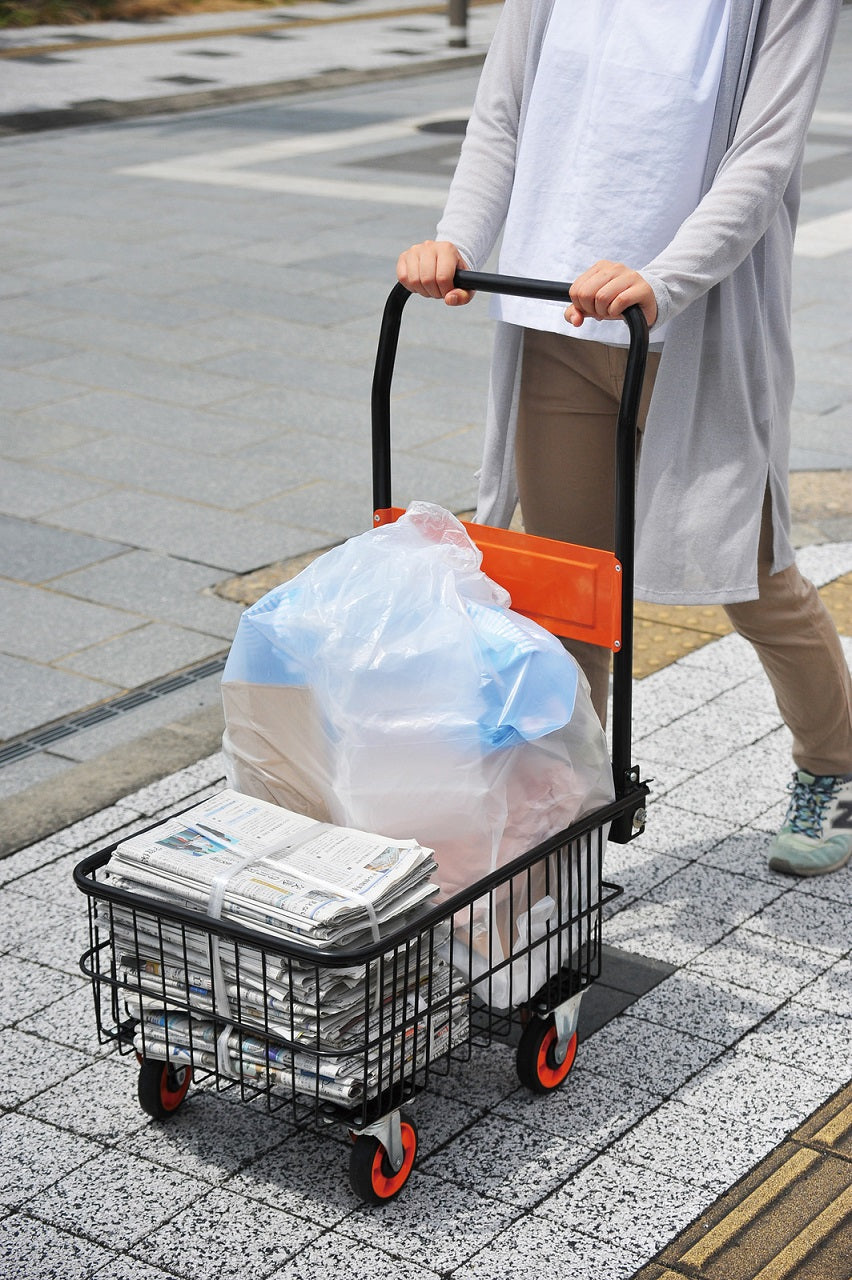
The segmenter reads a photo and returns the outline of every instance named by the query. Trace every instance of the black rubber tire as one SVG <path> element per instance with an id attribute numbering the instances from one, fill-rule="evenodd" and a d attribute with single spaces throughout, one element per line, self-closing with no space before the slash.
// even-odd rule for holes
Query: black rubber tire
<path id="1" fill-rule="evenodd" d="M 383 1144 L 372 1134 L 354 1135 L 349 1164 L 349 1178 L 351 1189 L 360 1200 L 369 1204 L 384 1204 L 399 1194 L 409 1177 L 417 1152 L 418 1139 L 416 1126 L 412 1118 L 406 1113 L 400 1113 L 400 1118 L 404 1155 L 403 1165 L 396 1174 L 392 1170 Z"/>
<path id="2" fill-rule="evenodd" d="M 522 1032 L 516 1055 L 516 1070 L 521 1083 L 533 1092 L 539 1094 L 547 1094 L 561 1086 L 573 1066 L 577 1045 L 576 1030 L 569 1042 L 567 1054 L 562 1063 L 556 1062 L 555 1051 L 557 1035 L 553 1018 L 544 1019 L 533 1015 Z"/>
<path id="3" fill-rule="evenodd" d="M 191 1066 L 183 1066 L 154 1059 L 141 1059 L 138 1080 L 138 1097 L 141 1108 L 151 1117 L 158 1120 L 167 1119 L 177 1111 L 184 1102 L 192 1077 Z"/>

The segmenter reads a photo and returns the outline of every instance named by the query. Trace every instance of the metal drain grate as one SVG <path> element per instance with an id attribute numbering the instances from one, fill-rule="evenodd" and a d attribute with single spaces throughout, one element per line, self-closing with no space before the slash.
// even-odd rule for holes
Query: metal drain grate
<path id="1" fill-rule="evenodd" d="M 119 696 L 109 701 L 21 735 L 0 747 L 0 767 L 25 758 L 73 734 L 105 722 L 197 682 L 209 676 L 220 674 L 224 668 L 227 654 L 222 654 L 170 676 Z"/>

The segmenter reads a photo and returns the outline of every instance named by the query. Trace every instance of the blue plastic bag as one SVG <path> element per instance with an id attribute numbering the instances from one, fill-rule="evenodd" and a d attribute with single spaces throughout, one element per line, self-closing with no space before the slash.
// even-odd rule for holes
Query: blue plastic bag
<path id="1" fill-rule="evenodd" d="M 223 676 L 226 729 L 224 745 L 232 786 L 320 819 L 418 842 L 436 851 L 440 887 L 446 896 L 469 886 L 612 798 L 612 774 L 605 737 L 592 707 L 585 677 L 557 639 L 509 607 L 508 594 L 481 571 L 481 554 L 458 520 L 440 507 L 416 502 L 396 523 L 371 530 L 324 554 L 293 580 L 277 588 L 243 614 Z M 484 919 L 463 944 L 484 955 L 508 954 L 536 919 L 545 931 L 555 903 L 526 903 L 526 892 L 513 890 L 515 919 Z"/>
<path id="2" fill-rule="evenodd" d="M 571 718 L 577 687 L 577 666 L 554 637 L 508 607 L 508 594 L 480 572 L 481 554 L 454 516 L 440 508 L 418 502 L 396 523 L 371 530 L 322 555 L 297 577 L 272 591 L 244 613 L 222 678 L 226 682 L 312 687 L 333 732 L 403 716 L 423 734 L 445 733 L 478 743 L 483 749 L 541 737 L 565 725 Z"/>

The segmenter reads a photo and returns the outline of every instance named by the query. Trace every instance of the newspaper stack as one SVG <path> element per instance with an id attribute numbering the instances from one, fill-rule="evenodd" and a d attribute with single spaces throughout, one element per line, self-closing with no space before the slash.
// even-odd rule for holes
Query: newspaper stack
<path id="1" fill-rule="evenodd" d="M 282 938 L 318 947 L 356 943 L 375 935 L 376 925 L 399 919 L 438 891 L 429 878 L 436 868 L 433 853 L 413 841 L 393 841 L 361 831 L 329 825 L 227 789 L 185 813 L 121 843 L 109 862 L 109 878 L 117 885 L 175 905 L 195 909 Z"/>
<path id="2" fill-rule="evenodd" d="M 144 907 L 143 898 L 242 925 L 269 938 L 270 948 L 293 941 L 309 948 L 343 950 L 360 946 L 410 918 L 435 892 L 433 854 L 413 841 L 392 841 L 368 833 L 327 825 L 227 789 L 183 814 L 120 844 L 105 868 L 109 882 L 139 898 L 138 908 L 110 905 L 107 919 L 130 1014 L 137 1021 L 136 1048 L 146 1056 L 179 1061 L 338 1102 L 354 1102 L 387 1085 L 389 1071 L 426 1063 L 466 1037 L 466 999 L 453 992 L 450 969 L 443 955 L 450 924 L 428 931 L 425 943 L 409 945 L 374 962 L 334 968 L 173 922 Z M 262 1038 L 245 1034 L 245 1027 L 262 1030 Z"/>
<path id="3" fill-rule="evenodd" d="M 445 963 L 435 971 L 427 1001 L 423 992 L 409 993 L 395 1004 L 395 1023 L 387 1003 L 368 1018 L 349 1007 L 347 1034 L 336 1037 L 334 1053 L 318 1048 L 316 1038 L 303 1033 L 304 1048 L 278 1044 L 274 1039 L 247 1035 L 230 1025 L 224 1027 L 208 1018 L 171 1013 L 149 998 L 128 1001 L 128 1009 L 141 1022 L 133 1043 L 142 1056 L 192 1065 L 250 1082 L 351 1106 L 389 1086 L 391 1081 L 422 1067 L 468 1039 L 466 998 L 456 995 L 450 1000 L 450 969 Z"/>

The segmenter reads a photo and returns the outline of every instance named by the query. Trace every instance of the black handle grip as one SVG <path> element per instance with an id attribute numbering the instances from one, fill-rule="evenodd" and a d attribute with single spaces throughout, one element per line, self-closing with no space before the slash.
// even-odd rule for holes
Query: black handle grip
<path id="1" fill-rule="evenodd" d="M 454 277 L 454 285 L 460 288 L 542 300 L 570 302 L 571 283 L 534 279 L 458 269 Z"/>
<path id="2" fill-rule="evenodd" d="M 543 300 L 563 301 L 566 305 L 571 301 L 570 291 L 573 286 L 569 283 L 470 271 L 461 268 L 454 274 L 454 285 L 459 288 Z M 640 307 L 634 304 L 626 309 L 622 317 L 628 328 L 631 345 L 635 342 L 639 350 L 644 346 L 647 352 L 648 328 Z"/>

